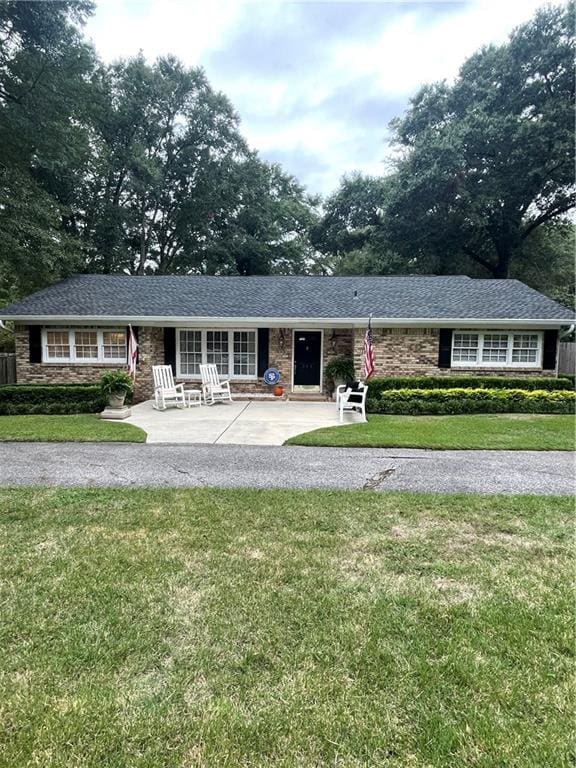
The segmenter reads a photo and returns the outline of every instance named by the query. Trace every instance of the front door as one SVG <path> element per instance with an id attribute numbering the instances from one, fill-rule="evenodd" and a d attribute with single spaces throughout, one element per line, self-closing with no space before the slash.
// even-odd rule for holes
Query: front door
<path id="1" fill-rule="evenodd" d="M 322 331 L 294 330 L 294 372 L 293 383 L 295 391 L 321 391 L 321 365 Z"/>

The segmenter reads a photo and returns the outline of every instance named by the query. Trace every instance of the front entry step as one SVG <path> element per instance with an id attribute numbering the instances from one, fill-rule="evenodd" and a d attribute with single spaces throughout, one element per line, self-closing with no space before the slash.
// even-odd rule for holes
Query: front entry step
<path id="1" fill-rule="evenodd" d="M 295 392 L 286 394 L 289 401 L 306 401 L 321 402 L 325 402 L 330 399 L 326 394 L 310 392 Z"/>

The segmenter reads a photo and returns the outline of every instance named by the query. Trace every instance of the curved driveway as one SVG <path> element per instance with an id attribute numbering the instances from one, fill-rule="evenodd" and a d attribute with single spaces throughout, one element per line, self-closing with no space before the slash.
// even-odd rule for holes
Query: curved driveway
<path id="1" fill-rule="evenodd" d="M 361 449 L 357 448 L 269 447 L 246 445 L 198 445 L 105 443 L 0 443 L 0 486 L 33 485 L 137 487 L 229 487 L 394 490 L 520 494 L 573 494 L 575 489 L 574 476 L 574 453 L 568 452 L 476 451 L 434 451 L 414 449 Z"/>

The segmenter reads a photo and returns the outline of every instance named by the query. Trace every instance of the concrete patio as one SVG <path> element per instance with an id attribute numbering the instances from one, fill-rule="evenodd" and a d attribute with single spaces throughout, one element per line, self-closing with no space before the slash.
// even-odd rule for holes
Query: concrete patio
<path id="1" fill-rule="evenodd" d="M 275 401 L 240 401 L 181 409 L 172 406 L 164 411 L 154 410 L 152 401 L 147 401 L 132 407 L 132 415 L 123 423 L 131 423 L 147 432 L 147 443 L 187 443 L 265 445 L 282 445 L 286 439 L 301 433 L 324 427 L 337 426 L 339 422 L 336 404 L 332 402 L 292 402 L 279 400 Z M 353 423 L 361 420 L 359 415 L 346 412 L 343 423 Z"/>

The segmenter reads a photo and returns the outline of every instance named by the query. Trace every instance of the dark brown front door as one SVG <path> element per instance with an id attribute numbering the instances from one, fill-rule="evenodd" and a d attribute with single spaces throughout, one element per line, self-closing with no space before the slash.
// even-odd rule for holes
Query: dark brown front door
<path id="1" fill-rule="evenodd" d="M 294 387 L 303 386 L 309 387 L 314 386 L 320 387 L 321 379 L 321 345 L 322 333 L 319 331 L 294 331 Z"/>

